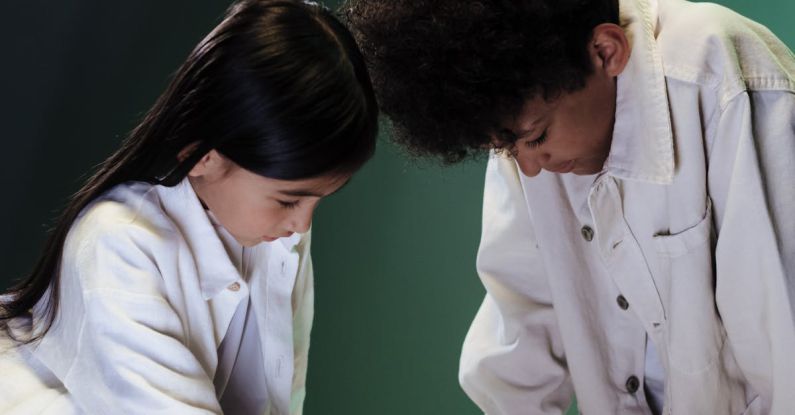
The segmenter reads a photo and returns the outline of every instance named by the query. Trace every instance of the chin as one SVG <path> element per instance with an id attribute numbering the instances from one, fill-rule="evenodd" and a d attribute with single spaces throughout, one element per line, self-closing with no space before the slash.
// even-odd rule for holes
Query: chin
<path id="1" fill-rule="evenodd" d="M 582 166 L 574 168 L 571 173 L 578 175 L 593 175 L 601 172 L 604 168 L 603 163 L 593 164 L 589 166 Z"/>
<path id="2" fill-rule="evenodd" d="M 592 175 L 597 173 L 602 170 L 597 170 L 597 169 L 582 167 L 584 168 L 578 168 L 571 171 L 571 173 L 575 174 L 576 175 Z"/>
<path id="3" fill-rule="evenodd" d="M 247 240 L 241 239 L 237 239 L 238 243 L 244 247 L 249 248 L 259 244 L 259 243 L 263 241 L 260 240 L 256 240 L 246 239 Z"/>

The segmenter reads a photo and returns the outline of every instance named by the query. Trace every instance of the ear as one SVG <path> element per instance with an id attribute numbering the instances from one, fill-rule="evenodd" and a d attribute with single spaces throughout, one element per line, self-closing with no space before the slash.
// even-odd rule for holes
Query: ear
<path id="1" fill-rule="evenodd" d="M 231 162 L 215 150 L 213 149 L 203 156 L 191 169 L 187 174 L 191 177 L 198 178 L 200 177 L 211 180 L 224 177 L 229 170 Z M 182 160 L 190 154 L 188 146 L 180 152 L 178 157 Z M 181 155 L 187 150 L 184 156 Z"/>
<path id="2" fill-rule="evenodd" d="M 591 41 L 589 45 L 589 52 L 595 68 L 602 71 L 607 75 L 611 77 L 616 77 L 623 71 L 627 64 L 630 56 L 631 50 L 627 37 L 624 31 L 620 26 L 610 23 L 605 23 L 597 26 L 593 29 Z"/>

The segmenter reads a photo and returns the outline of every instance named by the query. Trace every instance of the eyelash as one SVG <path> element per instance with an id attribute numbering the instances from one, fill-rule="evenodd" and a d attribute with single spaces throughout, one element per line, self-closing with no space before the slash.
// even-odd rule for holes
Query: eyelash
<path id="1" fill-rule="evenodd" d="M 534 148 L 538 147 L 544 143 L 547 139 L 547 132 L 545 129 L 540 136 L 534 140 L 525 142 L 525 145 L 530 148 Z"/>
<path id="2" fill-rule="evenodd" d="M 299 203 L 298 201 L 291 202 L 279 201 L 278 202 L 282 208 L 289 209 L 293 209 L 297 207 Z"/>

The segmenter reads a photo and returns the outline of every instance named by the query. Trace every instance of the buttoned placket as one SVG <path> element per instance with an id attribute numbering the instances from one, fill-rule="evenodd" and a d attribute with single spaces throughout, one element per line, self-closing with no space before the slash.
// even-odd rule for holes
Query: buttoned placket
<path id="1" fill-rule="evenodd" d="M 289 402 L 277 401 L 282 397 L 290 397 L 293 372 L 293 339 L 292 292 L 298 268 L 299 254 L 292 248 L 288 251 L 281 240 L 273 243 L 261 245 L 261 249 L 267 250 L 267 265 L 264 273 L 252 281 L 252 291 L 258 292 L 258 301 L 253 303 L 261 338 L 263 358 L 267 375 L 266 379 L 270 396 L 273 400 L 269 401 L 270 413 L 280 413 L 278 408 L 289 408 Z"/>
<path id="2" fill-rule="evenodd" d="M 603 175 L 596 180 L 589 194 L 588 203 L 594 223 L 593 227 L 586 225 L 582 229 L 583 238 L 595 242 L 610 275 L 620 292 L 615 298 L 615 304 L 620 310 L 633 313 L 632 318 L 639 318 L 648 335 L 660 335 L 666 321 L 660 297 L 639 246 L 627 224 L 623 216 L 622 201 L 616 179 L 608 175 Z M 637 362 L 631 373 L 627 373 L 625 383 L 619 387 L 646 405 L 642 381 L 645 370 L 645 362 Z M 630 307 L 634 303 L 637 307 Z"/>
<path id="3" fill-rule="evenodd" d="M 616 179 L 610 176 L 604 176 L 593 187 L 589 196 L 589 204 L 595 224 L 594 239 L 597 243 L 599 251 L 615 282 L 628 302 L 636 304 L 633 308 L 648 332 L 657 331 L 666 321 L 662 302 L 639 245 L 624 219 L 623 214 L 622 202 Z"/>

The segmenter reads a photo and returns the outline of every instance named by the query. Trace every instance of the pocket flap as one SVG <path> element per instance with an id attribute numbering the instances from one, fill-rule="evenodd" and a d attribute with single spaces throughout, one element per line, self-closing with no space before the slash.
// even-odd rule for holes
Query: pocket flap
<path id="1" fill-rule="evenodd" d="M 658 253 L 664 255 L 671 257 L 675 257 L 683 255 L 707 241 L 711 238 L 712 232 L 712 203 L 710 198 L 707 198 L 706 209 L 702 218 L 697 224 L 678 233 L 671 235 L 655 235 L 654 239 L 656 247 Z"/>

